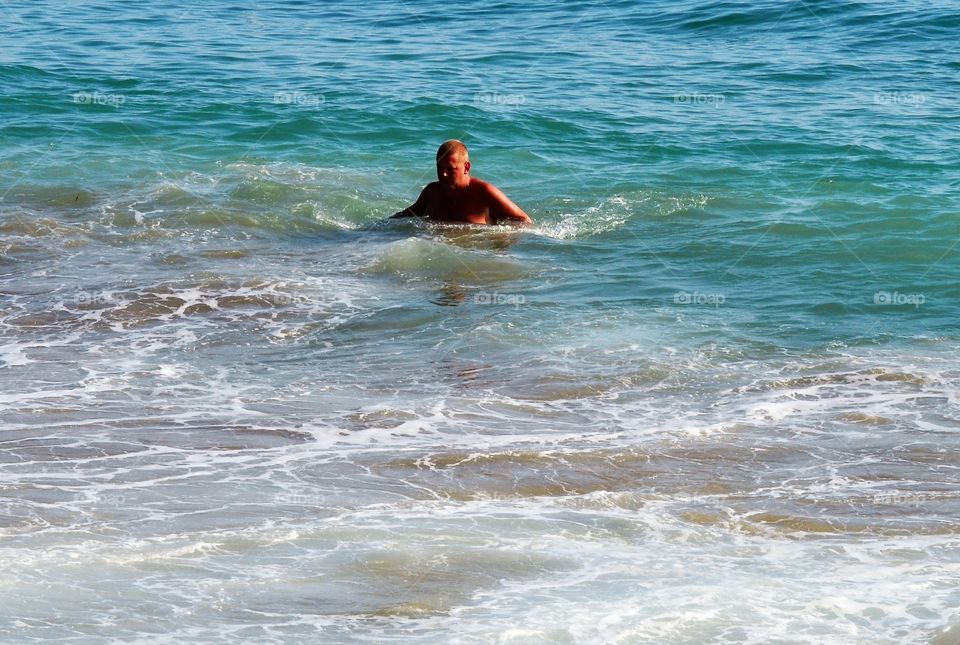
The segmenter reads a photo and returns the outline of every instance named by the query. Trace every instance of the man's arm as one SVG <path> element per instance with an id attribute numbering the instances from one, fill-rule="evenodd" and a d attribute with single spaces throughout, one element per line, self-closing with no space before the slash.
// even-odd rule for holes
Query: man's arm
<path id="1" fill-rule="evenodd" d="M 419 217 L 423 217 L 426 213 L 427 194 L 429 185 L 423 189 L 415 203 L 407 208 L 396 213 L 389 218 Z"/>
<path id="2" fill-rule="evenodd" d="M 499 223 L 503 221 L 520 226 L 529 226 L 533 224 L 532 219 L 518 206 L 501 191 L 491 184 L 487 183 L 486 186 L 487 197 L 490 203 L 490 208 L 494 223 Z"/>

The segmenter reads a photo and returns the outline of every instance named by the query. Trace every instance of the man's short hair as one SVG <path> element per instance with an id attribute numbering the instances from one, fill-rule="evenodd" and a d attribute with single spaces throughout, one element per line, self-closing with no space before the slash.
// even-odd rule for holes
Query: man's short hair
<path id="1" fill-rule="evenodd" d="M 461 141 L 455 139 L 451 139 L 442 143 L 438 149 L 436 156 L 437 160 L 453 155 L 461 153 L 468 159 L 469 155 L 466 145 Z"/>

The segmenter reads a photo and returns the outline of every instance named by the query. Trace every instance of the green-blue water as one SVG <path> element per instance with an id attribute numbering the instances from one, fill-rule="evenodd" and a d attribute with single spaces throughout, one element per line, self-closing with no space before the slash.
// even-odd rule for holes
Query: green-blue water
<path id="1" fill-rule="evenodd" d="M 531 643 L 955 643 L 960 638 L 958 321 L 960 6 L 954 2 L 505 2 L 470 7 L 430 1 L 370 3 L 7 3 L 0 72 L 0 633 L 3 640 Z M 383 218 L 410 204 L 433 175 L 436 146 L 454 136 L 469 145 L 474 174 L 498 185 L 536 221 L 531 230 L 435 227 Z"/>

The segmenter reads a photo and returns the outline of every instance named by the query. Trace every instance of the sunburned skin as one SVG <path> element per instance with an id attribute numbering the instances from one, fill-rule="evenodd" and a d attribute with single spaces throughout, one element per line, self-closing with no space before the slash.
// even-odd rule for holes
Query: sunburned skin
<path id="1" fill-rule="evenodd" d="M 427 185 L 413 205 L 393 215 L 392 218 L 411 217 L 423 217 L 436 222 L 486 225 L 497 224 L 509 224 L 519 226 L 529 226 L 532 222 L 531 218 L 501 191 L 486 181 L 470 176 L 471 166 L 466 146 L 459 141 L 451 140 L 441 145 L 437 153 L 437 174 L 438 180 Z"/>

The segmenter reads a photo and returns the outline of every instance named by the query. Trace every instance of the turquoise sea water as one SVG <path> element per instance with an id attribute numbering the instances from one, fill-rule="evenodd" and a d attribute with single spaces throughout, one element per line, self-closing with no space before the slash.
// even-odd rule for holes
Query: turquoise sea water
<path id="1" fill-rule="evenodd" d="M 960 643 L 959 314 L 960 5 L 954 2 L 500 2 L 474 7 L 402 1 L 369 3 L 5 2 L 0 78 L 0 636 L 4 641 L 562 643 Z M 531 230 L 440 227 L 382 219 L 412 202 L 432 175 L 435 146 L 453 136 L 470 146 L 474 174 L 495 183 L 536 220 Z"/>

